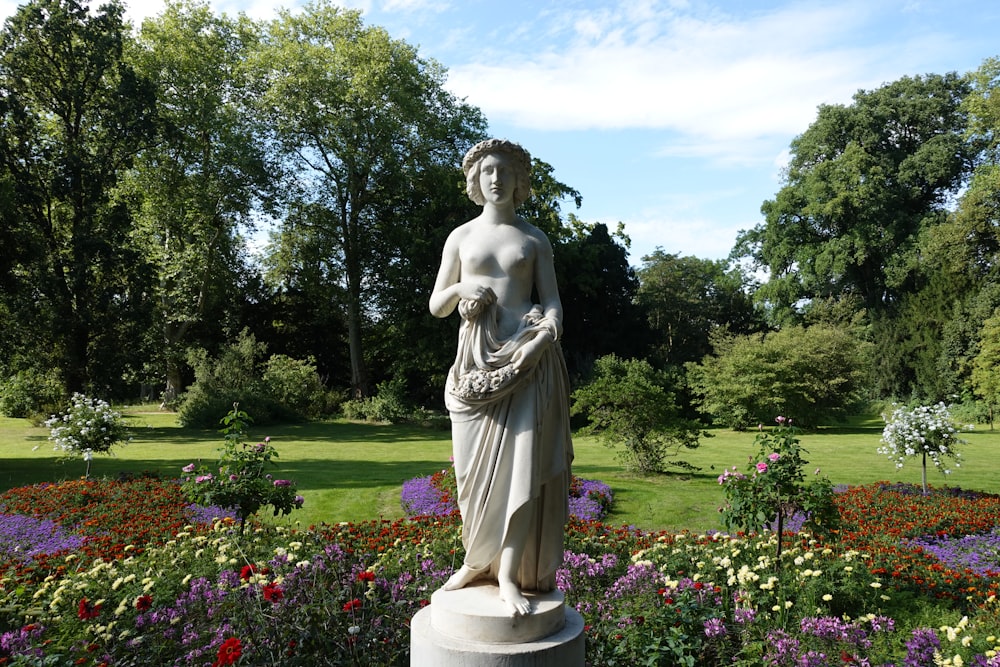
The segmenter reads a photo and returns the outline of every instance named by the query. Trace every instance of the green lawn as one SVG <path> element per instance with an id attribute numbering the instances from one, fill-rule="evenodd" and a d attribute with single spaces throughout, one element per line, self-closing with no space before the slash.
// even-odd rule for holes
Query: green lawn
<path id="1" fill-rule="evenodd" d="M 307 504 L 291 517 L 304 525 L 401 517 L 399 498 L 401 483 L 412 477 L 430 474 L 449 465 L 450 439 L 448 431 L 414 426 L 393 426 L 332 421 L 254 429 L 253 438 L 270 436 L 280 455 L 275 475 L 295 480 Z M 753 449 L 754 434 L 717 430 L 697 450 L 683 453 L 682 458 L 702 469 L 696 473 L 643 476 L 623 472 L 613 451 L 589 436 L 575 439 L 575 473 L 583 477 L 599 479 L 611 485 L 617 499 L 609 523 L 634 525 L 642 529 L 695 530 L 720 529 L 718 506 L 724 501 L 716 479 L 725 467 L 737 465 L 742 471 Z M 92 464 L 93 477 L 114 477 L 123 472 L 155 472 L 164 477 L 179 476 L 181 467 L 195 460 L 214 461 L 222 441 L 219 433 L 179 428 L 173 415 L 143 408 L 124 411 L 136 425 L 134 441 L 117 449 L 115 457 L 97 456 Z M 882 480 L 920 482 L 920 460 L 914 459 L 901 470 L 876 453 L 882 425 L 880 419 L 856 419 L 845 426 L 802 435 L 801 444 L 809 451 L 810 473 L 816 466 L 835 483 L 856 484 Z M 47 440 L 48 431 L 25 420 L 0 418 L 0 491 L 27 484 L 79 477 L 85 472 L 82 460 L 61 462 Z M 929 471 L 929 482 L 1000 493 L 1000 479 L 991 466 L 1000 448 L 1000 434 L 982 426 L 965 436 L 970 442 L 962 451 L 966 463 L 948 478 Z"/>

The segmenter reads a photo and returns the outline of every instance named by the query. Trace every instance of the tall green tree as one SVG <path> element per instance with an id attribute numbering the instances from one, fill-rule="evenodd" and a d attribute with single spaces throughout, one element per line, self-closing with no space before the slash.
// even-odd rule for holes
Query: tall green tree
<path id="1" fill-rule="evenodd" d="M 364 329 L 378 314 L 370 309 L 377 286 L 371 272 L 383 240 L 382 226 L 406 221 L 378 219 L 390 208 L 382 204 L 399 195 L 428 164 L 458 164 L 469 130 L 482 127 L 481 114 L 444 90 L 445 70 L 436 63 L 419 57 L 414 46 L 392 38 L 381 28 L 364 26 L 359 12 L 341 10 L 324 1 L 309 4 L 298 13 L 284 12 L 269 27 L 267 36 L 253 63 L 262 76 L 263 94 L 259 113 L 268 122 L 294 176 L 295 194 L 315 215 L 308 223 L 328 238 L 342 269 L 345 317 L 351 365 L 351 387 L 357 395 L 371 390 L 364 347 Z"/>
<path id="2" fill-rule="evenodd" d="M 659 364 L 681 366 L 688 362 L 699 360 L 711 352 L 710 338 L 713 331 L 723 329 L 733 334 L 747 334 L 762 329 L 762 321 L 756 310 L 752 295 L 753 283 L 737 269 L 728 269 L 727 262 L 666 253 L 660 248 L 644 258 L 638 274 L 640 285 L 638 300 L 645 310 L 655 341 L 653 347 Z"/>
<path id="3" fill-rule="evenodd" d="M 127 207 L 111 197 L 122 173 L 131 166 L 135 153 L 148 145 L 154 134 L 155 88 L 122 58 L 127 35 L 119 2 L 107 3 L 94 12 L 74 0 L 36 0 L 20 7 L 5 25 L 0 41 L 0 187 L 4 201 L 2 226 L 10 230 L 3 237 L 5 262 L 11 267 L 4 273 L 13 297 L 5 299 L 9 314 L 28 326 L 34 356 L 61 369 L 68 389 L 109 393 L 121 389 L 120 380 L 134 364 L 135 337 L 148 324 L 145 294 L 149 284 L 143 260 L 130 241 L 131 218 Z"/>
<path id="4" fill-rule="evenodd" d="M 1000 404 L 1000 308 L 992 316 L 985 321 L 980 333 L 979 351 L 974 359 L 971 375 L 971 383 L 976 394 L 981 397 L 988 407 L 989 420 L 992 428 L 996 409 Z"/>
<path id="5" fill-rule="evenodd" d="M 562 343 L 571 377 L 575 379 L 588 374 L 596 360 L 607 355 L 616 355 L 622 358 L 642 358 L 646 356 L 650 337 L 643 312 L 636 300 L 639 289 L 639 281 L 634 270 L 628 263 L 628 239 L 619 229 L 612 234 L 604 223 L 586 224 L 570 214 L 561 239 L 553 247 L 555 266 L 564 315 L 564 332 Z"/>
<path id="6" fill-rule="evenodd" d="M 243 259 L 240 224 L 249 222 L 267 200 L 275 165 L 269 163 L 265 132 L 251 108 L 254 94 L 244 62 L 258 43 L 260 28 L 245 18 L 233 19 L 215 15 L 205 2 L 171 2 L 161 15 L 144 22 L 131 58 L 136 70 L 155 84 L 159 101 L 159 141 L 140 155 L 128 184 L 128 194 L 137 211 L 135 237 L 156 270 L 156 329 L 159 335 L 154 347 L 165 385 L 165 399 L 171 402 L 183 388 L 182 376 L 186 351 L 198 329 L 221 326 L 220 315 L 242 299 L 236 292 Z"/>
<path id="7" fill-rule="evenodd" d="M 914 365 L 915 394 L 926 402 L 951 401 L 953 396 L 974 397 L 971 382 L 972 362 L 978 353 L 980 329 L 1000 304 L 1000 145 L 1000 59 L 985 60 L 978 70 L 970 74 L 971 89 L 963 100 L 963 108 L 968 114 L 967 144 L 976 154 L 976 165 L 968 185 L 959 198 L 955 210 L 944 223 L 929 229 L 921 245 L 922 268 L 926 277 L 919 293 L 909 298 L 903 315 L 911 354 L 917 361 Z"/>
<path id="8" fill-rule="evenodd" d="M 770 278 L 759 292 L 782 317 L 793 314 L 801 300 L 855 294 L 870 314 L 888 311 L 919 281 L 919 239 L 921 231 L 944 221 L 948 205 L 970 174 L 975 150 L 964 139 L 967 115 L 961 104 L 970 87 L 966 78 L 953 74 L 906 77 L 871 91 L 858 91 L 850 105 L 821 105 L 815 122 L 791 143 L 792 157 L 778 195 L 761 206 L 766 222 L 740 235 L 733 255 L 749 257 L 770 271 Z"/>

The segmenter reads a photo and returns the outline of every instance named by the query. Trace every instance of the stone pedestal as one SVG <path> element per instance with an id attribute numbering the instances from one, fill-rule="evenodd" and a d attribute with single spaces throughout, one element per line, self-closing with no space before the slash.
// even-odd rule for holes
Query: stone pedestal
<path id="1" fill-rule="evenodd" d="M 432 595 L 430 605 L 416 614 L 411 621 L 411 667 L 584 667 L 585 649 L 582 618 L 575 610 L 565 607 L 562 592 L 526 594 L 533 607 L 530 615 L 512 617 L 499 596 L 497 585 L 481 583 L 453 591 L 439 590 Z"/>

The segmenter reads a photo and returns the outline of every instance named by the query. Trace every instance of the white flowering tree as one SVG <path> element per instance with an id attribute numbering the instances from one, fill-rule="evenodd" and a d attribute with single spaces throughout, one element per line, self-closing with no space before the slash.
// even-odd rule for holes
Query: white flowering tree
<path id="1" fill-rule="evenodd" d="M 68 456 L 80 454 L 86 462 L 86 477 L 89 478 L 92 457 L 95 452 L 107 453 L 116 445 L 131 439 L 124 418 L 105 401 L 75 393 L 66 411 L 47 420 L 44 425 L 50 429 L 49 439 L 54 445 L 54 450 L 66 452 Z"/>
<path id="2" fill-rule="evenodd" d="M 949 460 L 957 469 L 961 464 L 961 455 L 958 448 L 967 442 L 959 437 L 961 430 L 971 430 L 973 426 L 961 427 L 955 422 L 944 402 L 933 405 L 913 407 L 897 406 L 888 417 L 882 415 L 886 423 L 881 438 L 882 445 L 877 451 L 895 463 L 897 469 L 902 468 L 907 458 L 920 456 L 922 461 L 922 491 L 927 494 L 927 460 L 931 460 L 936 468 L 945 475 L 950 474 Z"/>

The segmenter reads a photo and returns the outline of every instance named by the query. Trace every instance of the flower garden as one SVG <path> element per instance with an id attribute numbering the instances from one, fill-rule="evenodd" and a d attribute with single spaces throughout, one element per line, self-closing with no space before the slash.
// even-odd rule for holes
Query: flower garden
<path id="1" fill-rule="evenodd" d="M 105 481 L 84 480 L 16 488 L 0 496 L 0 665 L 408 665 L 408 621 L 461 561 L 460 522 L 448 500 L 450 471 L 408 482 L 402 500 L 415 515 L 407 519 L 304 527 L 257 522 L 242 533 L 235 515 L 190 504 L 177 482 L 148 478 Z M 1000 496 L 935 487 L 925 496 L 917 486 L 884 483 L 837 489 L 840 532 L 822 540 L 807 533 L 787 534 L 779 562 L 774 555 L 775 534 L 745 535 L 656 533 L 606 525 L 593 518 L 612 502 L 610 490 L 594 480 L 574 481 L 574 507 L 584 508 L 568 527 L 564 568 L 557 573 L 559 586 L 585 619 L 589 665 L 1000 665 L 1000 608 L 997 604 Z M 429 501 L 437 514 L 424 512 Z"/>
<path id="2" fill-rule="evenodd" d="M 0 494 L 0 665 L 198 665 L 408 665 L 409 621 L 463 560 L 453 467 L 404 482 L 398 498 L 407 518 L 305 527 L 281 518 L 304 505 L 294 482 L 266 473 L 278 454 L 269 439 L 255 445 L 246 441 L 247 415 L 235 408 L 223 421 L 226 444 L 215 467 L 184 465 L 173 480 L 150 474 L 21 486 Z M 885 482 L 836 487 L 816 472 L 807 478 L 798 436 L 781 416 L 776 429 L 760 430 L 745 473 L 727 467 L 719 477 L 723 532 L 654 532 L 604 523 L 614 502 L 612 488 L 598 480 L 573 477 L 568 500 L 571 513 L 557 585 L 585 619 L 588 665 L 721 665 L 793 667 L 860 665 L 888 667 L 959 666 L 1000 667 L 1000 496 L 976 491 Z M 935 421 L 933 436 L 918 443 L 911 434 L 898 451 L 909 457 L 929 448 L 951 451 Z M 273 509 L 273 520 L 258 515 L 264 507 Z"/>

